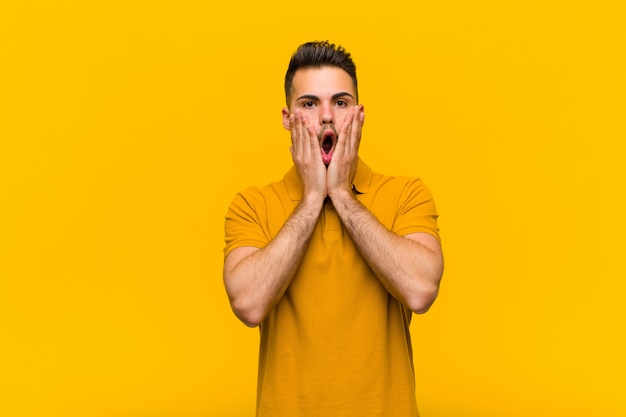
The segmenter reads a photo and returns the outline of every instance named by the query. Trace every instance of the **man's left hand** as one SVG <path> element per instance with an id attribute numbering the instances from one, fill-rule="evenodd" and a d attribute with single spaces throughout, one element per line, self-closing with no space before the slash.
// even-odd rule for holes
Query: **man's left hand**
<path id="1" fill-rule="evenodd" d="M 362 105 L 358 105 L 351 110 L 344 123 L 341 129 L 331 162 L 328 166 L 327 175 L 327 188 L 329 196 L 332 200 L 340 194 L 346 192 L 351 193 L 352 187 L 352 183 L 356 170 L 358 159 L 358 155 L 364 118 L 364 110 Z"/>

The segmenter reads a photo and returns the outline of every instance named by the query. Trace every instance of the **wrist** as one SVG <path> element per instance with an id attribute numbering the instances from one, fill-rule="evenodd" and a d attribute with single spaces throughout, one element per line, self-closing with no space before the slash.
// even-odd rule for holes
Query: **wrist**
<path id="1" fill-rule="evenodd" d="M 304 206 L 309 206 L 313 208 L 317 208 L 321 209 L 325 200 L 326 196 L 321 193 L 315 192 L 305 192 L 300 203 L 300 204 Z"/>
<path id="2" fill-rule="evenodd" d="M 331 200 L 335 205 L 340 202 L 355 198 L 352 189 L 345 187 L 339 187 L 329 191 L 328 195 Z"/>

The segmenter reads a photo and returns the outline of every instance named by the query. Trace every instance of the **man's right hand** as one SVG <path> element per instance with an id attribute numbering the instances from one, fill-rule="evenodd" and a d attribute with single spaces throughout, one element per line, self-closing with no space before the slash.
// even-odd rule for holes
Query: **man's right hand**
<path id="1" fill-rule="evenodd" d="M 326 168 L 322 160 L 320 146 L 315 132 L 301 114 L 297 113 L 289 116 L 292 145 L 290 149 L 294 163 L 303 186 L 303 197 L 275 237 L 262 248 L 246 246 L 235 248 L 227 255 L 224 265 L 224 280 L 233 311 L 246 325 L 254 327 L 260 324 L 283 296 L 301 263 L 314 231 L 327 194 L 326 175 Z"/>
<path id="2" fill-rule="evenodd" d="M 327 195 L 326 168 L 322 160 L 321 151 L 317 134 L 304 115 L 299 112 L 289 115 L 289 123 L 292 145 L 290 149 L 295 166 L 303 186 L 303 197 L 311 197 L 323 200 Z"/>

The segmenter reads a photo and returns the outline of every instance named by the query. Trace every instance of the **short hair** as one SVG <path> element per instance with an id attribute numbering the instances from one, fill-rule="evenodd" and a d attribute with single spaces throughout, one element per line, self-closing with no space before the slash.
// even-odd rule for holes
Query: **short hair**
<path id="1" fill-rule="evenodd" d="M 292 56 L 285 76 L 284 85 L 287 104 L 289 106 L 289 98 L 294 76 L 298 69 L 311 68 L 320 68 L 326 66 L 337 67 L 343 69 L 352 79 L 357 101 L 358 103 L 358 87 L 356 71 L 356 67 L 349 53 L 341 46 L 330 43 L 327 41 L 315 41 L 305 43 L 299 46 Z"/>

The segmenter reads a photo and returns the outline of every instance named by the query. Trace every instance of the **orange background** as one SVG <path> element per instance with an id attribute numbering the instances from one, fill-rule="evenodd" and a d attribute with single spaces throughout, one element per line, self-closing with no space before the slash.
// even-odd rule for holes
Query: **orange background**
<path id="1" fill-rule="evenodd" d="M 424 2 L 379 4 L 258 2 L 225 4 L 200 1 L 6 2 L 0 7 L 0 397 L 0 416 L 160 417 L 253 416 L 259 331 L 246 328 L 231 313 L 221 279 L 224 212 L 235 192 L 251 184 L 261 185 L 281 177 L 290 165 L 288 133 L 281 128 L 282 80 L 290 54 L 303 41 L 327 38 L 351 50 L 359 70 L 360 96 L 368 114 L 360 155 L 379 172 L 423 177 L 437 200 L 447 265 L 441 295 L 431 311 L 413 321 L 419 406 L 424 417 L 626 416 L 625 352 L 624 179 L 626 124 L 626 7 L 623 1 L 529 1 Z"/>

